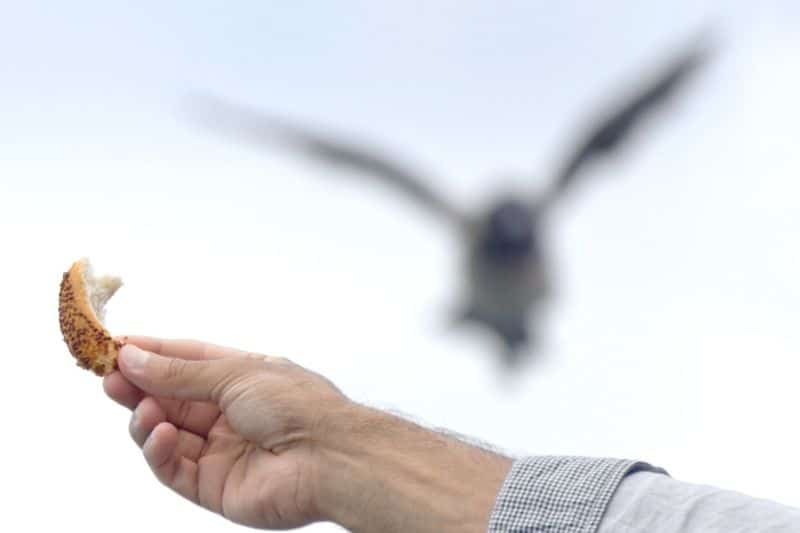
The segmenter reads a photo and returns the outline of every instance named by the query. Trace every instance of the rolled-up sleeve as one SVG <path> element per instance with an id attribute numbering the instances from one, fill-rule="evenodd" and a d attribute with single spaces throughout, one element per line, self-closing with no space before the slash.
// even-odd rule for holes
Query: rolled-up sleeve
<path id="1" fill-rule="evenodd" d="M 489 532 L 530 533 L 538 532 L 557 533 L 596 533 L 604 513 L 622 479 L 630 472 L 643 471 L 665 472 L 646 463 L 629 460 L 598 458 L 554 456 L 538 456 L 516 460 L 498 493 L 489 523 Z"/>
<path id="2" fill-rule="evenodd" d="M 620 485 L 603 517 L 598 533 L 796 533 L 800 531 L 800 510 L 774 502 L 706 485 L 698 485 L 675 480 L 669 477 L 646 472 L 640 472 L 625 478 Z"/>

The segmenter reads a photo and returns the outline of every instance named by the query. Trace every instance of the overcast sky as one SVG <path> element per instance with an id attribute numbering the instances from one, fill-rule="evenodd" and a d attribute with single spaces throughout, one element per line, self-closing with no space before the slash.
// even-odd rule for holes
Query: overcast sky
<path id="1" fill-rule="evenodd" d="M 126 284 L 109 304 L 108 323 L 113 332 L 199 338 L 285 356 L 327 375 L 352 397 L 486 440 L 513 452 L 625 456 L 660 464 L 680 479 L 722 486 L 800 506 L 796 377 L 800 368 L 800 267 L 799 34 L 800 11 L 795 2 L 606 2 L 365 2 L 102 2 L 88 1 L 7 3 L 0 19 L 0 221 L 6 259 L 0 267 L 8 365 L 6 369 L 6 487 L 14 503 L 5 520 L 26 519 L 15 530 L 37 530 L 78 522 L 88 531 L 188 528 L 216 532 L 226 526 L 157 486 L 127 433 L 127 414 L 103 397 L 98 379 L 74 367 L 57 329 L 55 296 L 61 273 L 77 258 L 87 254 L 100 270 L 121 274 Z M 707 69 L 616 158 L 598 166 L 552 218 L 547 243 L 557 270 L 556 297 L 544 322 L 544 349 L 513 379 L 499 374 L 494 341 L 479 330 L 449 330 L 446 317 L 459 302 L 460 243 L 393 191 L 300 161 L 280 151 L 232 144 L 191 124 L 183 111 L 186 95 L 208 92 L 379 145 L 431 174 L 433 184 L 465 208 L 478 209 L 500 190 L 530 195 L 545 185 L 579 128 L 701 28 L 716 27 L 717 53 Z"/>

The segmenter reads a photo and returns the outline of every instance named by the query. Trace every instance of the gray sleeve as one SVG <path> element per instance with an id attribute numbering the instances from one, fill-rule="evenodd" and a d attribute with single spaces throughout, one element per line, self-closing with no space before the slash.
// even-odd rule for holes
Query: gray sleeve
<path id="1" fill-rule="evenodd" d="M 555 456 L 539 456 L 520 459 L 514 463 L 499 492 L 489 522 L 489 532 L 528 533 L 540 532 L 557 533 L 596 533 L 607 507 L 623 477 L 632 472 L 640 470 L 651 470 L 662 471 L 647 464 L 629 460 Z"/>
<path id="2" fill-rule="evenodd" d="M 730 491 L 678 481 L 665 476 L 641 471 L 629 476 L 621 483 L 608 508 L 598 533 L 790 533 L 800 531 L 800 510 L 786 507 L 770 501 L 754 498 Z"/>

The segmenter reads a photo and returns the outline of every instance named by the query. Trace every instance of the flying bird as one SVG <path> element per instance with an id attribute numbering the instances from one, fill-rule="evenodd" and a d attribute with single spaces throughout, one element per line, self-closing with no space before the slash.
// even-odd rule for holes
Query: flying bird
<path id="1" fill-rule="evenodd" d="M 592 123 L 555 173 L 550 186 L 542 193 L 523 198 L 516 194 L 497 199 L 480 213 L 465 213 L 432 188 L 429 178 L 383 155 L 380 151 L 340 141 L 333 137 L 261 113 L 257 111 L 212 98 L 202 98 L 201 106 L 193 108 L 207 126 L 262 144 L 277 144 L 323 163 L 379 180 L 409 198 L 442 222 L 454 228 L 463 241 L 466 251 L 463 268 L 467 288 L 465 297 L 456 317 L 457 322 L 481 324 L 495 333 L 503 345 L 503 360 L 510 369 L 518 364 L 526 349 L 535 339 L 532 322 L 539 314 L 551 286 L 542 236 L 550 209 L 566 195 L 580 179 L 587 177 L 592 163 L 614 152 L 634 135 L 640 125 L 651 112 L 661 107 L 706 59 L 709 49 L 702 40 L 696 40 L 677 54 L 643 85 L 635 86 L 622 105 L 606 106 L 611 112 Z"/>

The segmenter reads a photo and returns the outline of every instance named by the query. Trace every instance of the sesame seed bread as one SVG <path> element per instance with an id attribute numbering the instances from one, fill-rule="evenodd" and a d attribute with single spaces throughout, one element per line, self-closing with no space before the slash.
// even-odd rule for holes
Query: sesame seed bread
<path id="1" fill-rule="evenodd" d="M 103 324 L 105 304 L 122 284 L 120 278 L 108 276 L 95 277 L 88 259 L 84 258 L 75 262 L 67 272 L 63 274 L 59 297 L 59 321 L 63 337 L 71 353 L 77 360 L 78 366 L 92 371 L 101 376 L 111 373 L 117 367 L 117 359 L 122 343 L 113 339 Z"/>

